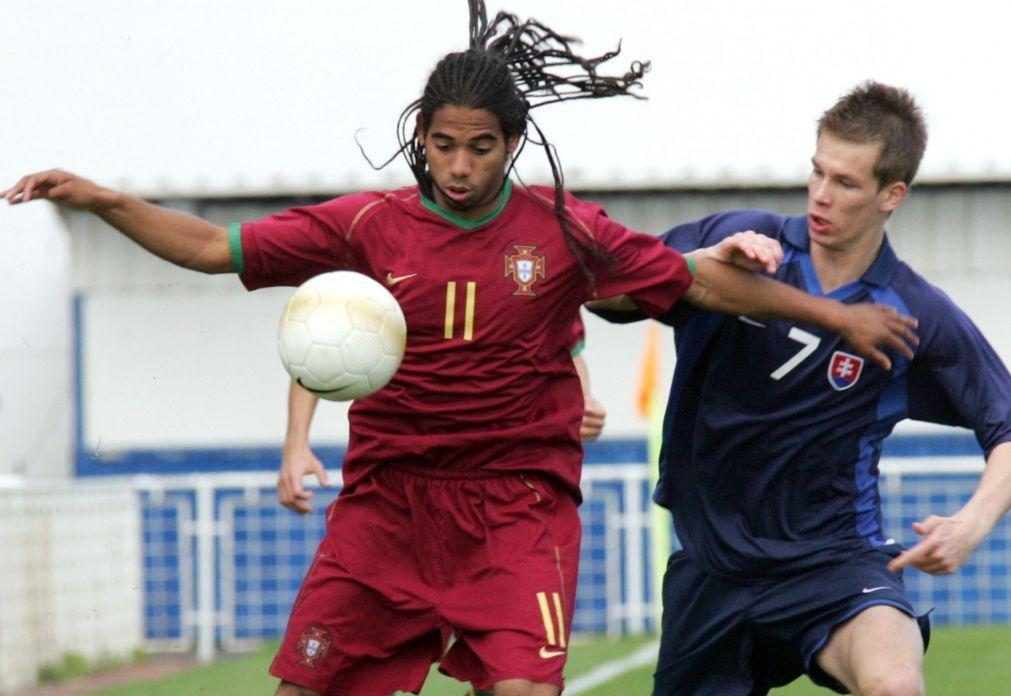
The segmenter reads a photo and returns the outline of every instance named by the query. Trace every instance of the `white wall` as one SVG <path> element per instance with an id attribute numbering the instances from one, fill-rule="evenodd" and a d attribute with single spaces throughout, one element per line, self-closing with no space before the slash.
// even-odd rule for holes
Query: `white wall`
<path id="1" fill-rule="evenodd" d="M 72 365 L 69 244 L 63 222 L 52 207 L 39 205 L 15 211 L 0 203 L 0 406 L 0 474 L 28 474 L 34 476 L 57 476 L 68 472 L 73 423 Z"/>
<path id="2" fill-rule="evenodd" d="M 106 457 L 131 447 L 277 446 L 284 435 L 287 378 L 276 355 L 276 323 L 290 291 L 282 288 L 247 293 L 232 275 L 212 277 L 181 270 L 152 258 L 89 216 L 71 216 L 74 244 L 74 281 L 87 298 L 84 311 L 85 443 Z M 889 225 L 892 241 L 901 257 L 950 294 L 972 316 L 1004 358 L 1011 364 L 1011 328 L 1006 309 L 1011 290 L 1005 259 L 1011 258 L 1011 239 L 1003 228 L 1011 202 L 1011 187 L 986 187 L 979 189 L 918 189 Z M 614 326 L 587 314 L 587 357 L 594 389 L 609 411 L 606 437 L 642 437 L 648 426 L 636 413 L 635 396 L 646 325 Z M 803 210 L 804 196 L 800 190 L 710 193 L 688 192 L 595 196 L 615 218 L 649 232 L 659 232 L 672 224 L 731 207 L 764 207 L 788 213 Z M 347 441 L 344 405 L 324 403 L 316 419 L 312 439 L 321 445 Z M 202 212 L 218 222 L 259 217 L 269 204 L 206 203 Z M 674 364 L 671 336 L 664 330 L 662 390 L 666 390 Z"/>

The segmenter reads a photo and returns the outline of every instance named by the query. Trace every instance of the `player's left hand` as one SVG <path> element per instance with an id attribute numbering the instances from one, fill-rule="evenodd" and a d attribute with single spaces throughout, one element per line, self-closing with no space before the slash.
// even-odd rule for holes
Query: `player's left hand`
<path id="1" fill-rule="evenodd" d="M 706 249 L 707 254 L 712 258 L 726 263 L 730 263 L 751 271 L 759 271 L 763 270 L 770 274 L 775 273 L 783 257 L 783 249 L 777 240 L 749 230 L 737 233 L 722 240 L 717 244 Z"/>
<path id="2" fill-rule="evenodd" d="M 602 404 L 593 396 L 587 395 L 585 398 L 584 411 L 580 428 L 580 434 L 581 440 L 585 442 L 597 440 L 602 432 L 606 418 L 606 410 Z"/>
<path id="3" fill-rule="evenodd" d="M 970 519 L 930 515 L 921 522 L 914 522 L 912 526 L 915 532 L 923 538 L 914 546 L 904 551 L 890 562 L 887 568 L 891 571 L 896 572 L 906 567 L 914 567 L 924 572 L 936 575 L 952 573 L 962 566 L 971 553 L 985 536 Z"/>
<path id="4" fill-rule="evenodd" d="M 843 323 L 838 328 L 838 332 L 857 352 L 873 361 L 886 370 L 891 370 L 892 362 L 885 349 L 890 349 L 911 360 L 914 355 L 913 349 L 920 342 L 914 331 L 917 326 L 917 320 L 912 317 L 900 314 L 896 309 L 890 306 L 860 303 L 844 306 L 843 311 Z"/>

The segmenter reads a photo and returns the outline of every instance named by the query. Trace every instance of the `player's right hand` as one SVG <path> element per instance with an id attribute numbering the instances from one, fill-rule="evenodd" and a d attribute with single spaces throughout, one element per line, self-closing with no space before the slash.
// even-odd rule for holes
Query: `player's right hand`
<path id="1" fill-rule="evenodd" d="M 34 200 L 47 200 L 68 208 L 93 211 L 105 205 L 113 205 L 116 193 L 74 174 L 56 169 L 25 175 L 12 187 L 0 193 L 0 197 L 12 206 Z"/>
<path id="2" fill-rule="evenodd" d="M 303 485 L 303 476 L 314 475 L 322 486 L 329 487 L 330 483 L 324 466 L 307 445 L 303 446 L 295 446 L 286 444 L 282 453 L 282 463 L 277 486 L 279 502 L 286 508 L 303 515 L 314 511 L 309 501 L 314 495 L 311 490 L 306 490 Z"/>
<path id="3" fill-rule="evenodd" d="M 580 434 L 581 440 L 585 442 L 596 441 L 600 436 L 604 427 L 606 419 L 606 410 L 602 403 L 593 396 L 587 395 L 584 400 L 584 411 L 580 427 Z"/>

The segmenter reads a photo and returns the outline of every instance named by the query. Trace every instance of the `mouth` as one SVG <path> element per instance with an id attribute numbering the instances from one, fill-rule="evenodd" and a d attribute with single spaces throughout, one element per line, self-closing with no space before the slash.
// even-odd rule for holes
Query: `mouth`
<path id="1" fill-rule="evenodd" d="M 471 191 L 468 187 L 460 185 L 449 185 L 442 189 L 447 198 L 457 204 L 466 203 L 469 199 L 471 195 Z"/>
<path id="2" fill-rule="evenodd" d="M 819 216 L 809 212 L 808 218 L 809 228 L 810 231 L 823 234 L 831 230 L 831 222 L 825 218 Z"/>

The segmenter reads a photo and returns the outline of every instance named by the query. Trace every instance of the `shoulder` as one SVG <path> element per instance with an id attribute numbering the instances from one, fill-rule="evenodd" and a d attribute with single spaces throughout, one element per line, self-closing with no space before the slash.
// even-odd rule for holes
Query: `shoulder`
<path id="1" fill-rule="evenodd" d="M 918 319 L 921 329 L 942 329 L 954 319 L 965 317 L 964 313 L 950 297 L 940 288 L 927 280 L 904 262 L 898 260 L 888 287 L 900 298 L 908 311 Z"/>
<path id="2" fill-rule="evenodd" d="M 921 341 L 917 351 L 917 358 L 928 359 L 967 360 L 970 354 L 988 345 L 976 325 L 947 293 L 921 276 L 906 263 L 899 261 L 896 266 L 889 287 L 900 299 L 906 311 L 918 321 L 917 333 Z"/>
<path id="3" fill-rule="evenodd" d="M 416 186 L 387 191 L 368 191 L 349 194 L 337 197 L 307 210 L 310 214 L 320 217 L 331 226 L 349 233 L 372 217 L 382 214 L 402 215 L 420 212 L 420 197 Z"/>
<path id="4" fill-rule="evenodd" d="M 732 209 L 719 212 L 700 219 L 676 225 L 662 235 L 666 244 L 681 251 L 688 251 L 713 244 L 738 232 L 751 230 L 776 239 L 781 239 L 784 226 L 791 218 L 767 210 L 755 209 Z"/>

